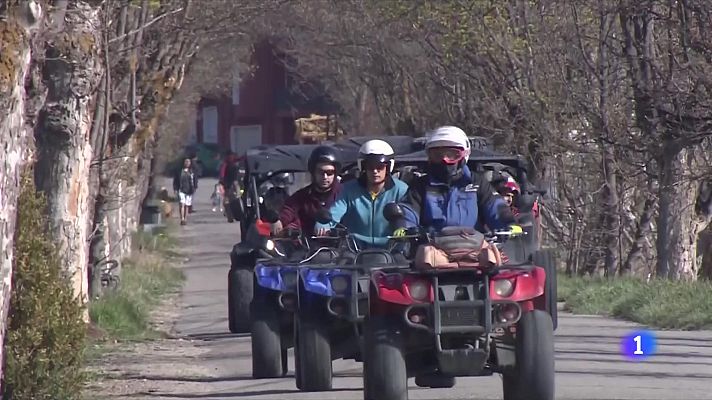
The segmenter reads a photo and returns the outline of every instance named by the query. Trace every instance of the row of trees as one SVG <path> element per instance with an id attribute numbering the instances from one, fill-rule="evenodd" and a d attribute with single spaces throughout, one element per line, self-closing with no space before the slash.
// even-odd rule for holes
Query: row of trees
<path id="1" fill-rule="evenodd" d="M 89 300 L 89 266 L 111 259 L 122 260 L 131 249 L 131 233 L 135 231 L 154 167 L 154 153 L 162 132 L 159 127 L 201 48 L 217 40 L 248 51 L 250 40 L 245 34 L 254 16 L 275 6 L 276 2 L 251 0 L 198 2 L 191 0 L 53 0 L 2 0 L 0 4 L 0 154 L 0 240 L 3 255 L 0 259 L 2 286 L 0 293 L 0 343 L 4 343 L 13 277 L 15 228 L 18 211 L 18 200 L 23 172 L 33 173 L 34 187 L 46 197 L 50 233 L 60 259 L 61 270 L 71 279 L 75 296 L 85 305 Z"/>
<path id="2" fill-rule="evenodd" d="M 600 0 L 596 1 L 448 0 L 435 2 L 342 0 L 315 2 L 291 2 L 279 10 L 280 16 L 267 14 L 264 26 L 284 37 L 292 71 L 307 80 L 320 79 L 340 104 L 351 132 L 378 132 L 381 126 L 394 133 L 418 133 L 444 123 L 457 124 L 471 133 L 492 137 L 501 148 L 529 156 L 539 178 L 550 182 L 551 198 L 544 213 L 550 240 L 565 250 L 563 256 L 568 272 L 600 272 L 608 276 L 635 273 L 680 279 L 712 278 L 711 199 L 712 141 L 712 45 L 707 39 L 712 32 L 712 11 L 703 0 Z"/>

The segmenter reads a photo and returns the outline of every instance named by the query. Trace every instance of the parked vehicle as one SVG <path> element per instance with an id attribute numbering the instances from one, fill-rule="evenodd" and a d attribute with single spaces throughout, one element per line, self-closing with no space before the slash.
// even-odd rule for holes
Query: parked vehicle
<path id="1" fill-rule="evenodd" d="M 207 143 L 202 143 L 198 144 L 193 144 L 185 146 L 182 150 L 182 156 L 170 161 L 165 167 L 165 172 L 171 176 L 182 168 L 184 159 L 187 157 L 195 160 L 195 168 L 199 177 L 216 177 L 218 173 L 218 168 L 220 164 L 222 151 L 217 144 Z"/>

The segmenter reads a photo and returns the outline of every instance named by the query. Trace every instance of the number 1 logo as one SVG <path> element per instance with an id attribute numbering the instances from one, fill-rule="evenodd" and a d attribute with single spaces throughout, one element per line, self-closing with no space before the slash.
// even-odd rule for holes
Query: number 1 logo
<path id="1" fill-rule="evenodd" d="M 644 354 L 641 348 L 641 335 L 639 335 L 633 338 L 636 343 L 636 349 L 634 352 L 635 355 L 642 355 Z"/>
<path id="2" fill-rule="evenodd" d="M 633 361 L 639 361 L 651 356 L 655 353 L 656 347 L 656 340 L 654 332 L 641 330 L 632 332 L 624 336 L 620 344 L 621 346 L 621 353 L 627 358 Z"/>

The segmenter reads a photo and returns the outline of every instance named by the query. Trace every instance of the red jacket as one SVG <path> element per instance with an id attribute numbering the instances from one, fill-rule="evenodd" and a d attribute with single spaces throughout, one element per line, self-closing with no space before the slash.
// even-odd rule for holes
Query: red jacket
<path id="1" fill-rule="evenodd" d="M 309 232 L 313 231 L 316 220 L 316 214 L 320 208 L 330 208 L 343 187 L 338 180 L 334 182 L 331 190 L 323 193 L 314 190 L 313 184 L 299 190 L 287 199 L 279 215 L 279 219 L 284 228 L 300 229 L 304 232 Z"/>

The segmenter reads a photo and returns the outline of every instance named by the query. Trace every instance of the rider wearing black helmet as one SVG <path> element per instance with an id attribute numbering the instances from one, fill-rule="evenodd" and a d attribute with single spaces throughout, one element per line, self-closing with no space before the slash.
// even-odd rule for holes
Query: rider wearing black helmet
<path id="1" fill-rule="evenodd" d="M 322 208 L 329 208 L 334 202 L 336 197 L 342 189 L 338 177 L 342 165 L 338 160 L 338 151 L 332 147 L 324 145 L 318 147 L 313 150 L 308 161 L 308 169 L 312 178 L 312 184 L 296 192 L 287 199 L 279 215 L 279 221 L 273 225 L 273 233 L 278 233 L 285 227 L 302 230 L 306 232 L 313 231 L 317 212 Z"/>

